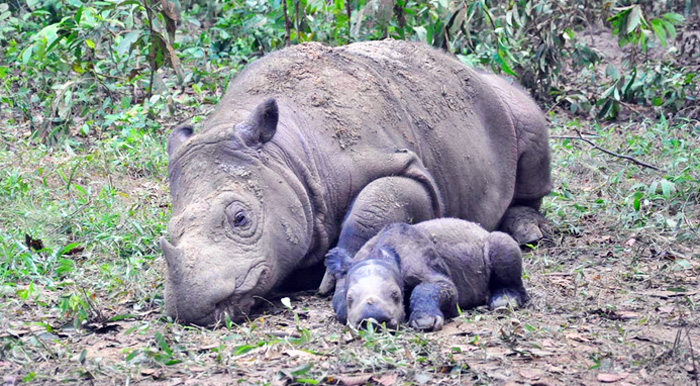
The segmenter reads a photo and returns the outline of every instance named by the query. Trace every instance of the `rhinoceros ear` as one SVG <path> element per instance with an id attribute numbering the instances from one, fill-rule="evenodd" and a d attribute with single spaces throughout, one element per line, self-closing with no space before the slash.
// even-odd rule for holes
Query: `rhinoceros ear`
<path id="1" fill-rule="evenodd" d="M 336 247 L 328 252 L 326 256 L 325 264 L 329 272 L 337 279 L 341 279 L 345 277 L 350 269 L 353 263 L 353 258 L 345 249 Z"/>
<path id="2" fill-rule="evenodd" d="M 236 130 L 245 143 L 250 147 L 258 147 L 272 139 L 276 132 L 279 116 L 278 108 L 275 98 L 270 98 L 258 105 L 248 118 L 243 122 L 236 126 Z"/>
<path id="3" fill-rule="evenodd" d="M 167 152 L 169 157 L 172 157 L 172 155 L 175 151 L 178 148 L 193 134 L 193 130 L 192 126 L 187 125 L 178 127 L 173 130 L 168 139 L 167 146 Z"/>
<path id="4" fill-rule="evenodd" d="M 382 258 L 396 264 L 397 267 L 400 267 L 401 263 L 400 262 L 400 258 L 398 254 L 394 248 L 389 246 L 385 246 L 381 248 L 381 250 Z"/>

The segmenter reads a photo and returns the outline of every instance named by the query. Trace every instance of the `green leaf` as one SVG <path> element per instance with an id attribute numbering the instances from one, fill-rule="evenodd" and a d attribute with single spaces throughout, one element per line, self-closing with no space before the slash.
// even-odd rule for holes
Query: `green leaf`
<path id="1" fill-rule="evenodd" d="M 82 16 L 83 10 L 85 8 L 81 7 L 76 11 L 74 19 L 77 25 L 78 24 L 79 24 Z"/>
<path id="2" fill-rule="evenodd" d="M 122 39 L 119 43 L 116 50 L 117 53 L 120 58 L 124 56 L 124 54 L 128 51 L 130 52 L 134 43 L 138 40 L 141 35 L 141 30 L 133 30 L 128 33 L 122 37 Z"/>
<path id="3" fill-rule="evenodd" d="M 156 332 L 155 337 L 155 339 L 161 349 L 168 354 L 169 357 L 172 357 L 173 353 L 172 349 L 169 346 L 167 342 L 160 332 Z"/>
<path id="4" fill-rule="evenodd" d="M 306 374 L 313 366 L 313 364 L 312 363 L 308 363 L 306 364 L 301 366 L 292 371 L 291 374 L 295 376 L 298 376 Z"/>
<path id="5" fill-rule="evenodd" d="M 651 21 L 651 27 L 654 32 L 655 36 L 659 39 L 661 43 L 664 47 L 667 46 L 666 35 L 666 30 L 665 30 L 663 25 L 659 19 L 655 19 Z"/>
<path id="6" fill-rule="evenodd" d="M 141 350 L 137 349 L 135 349 L 128 354 L 125 359 L 126 362 L 130 362 L 132 360 L 139 354 Z"/>
<path id="7" fill-rule="evenodd" d="M 664 179 L 660 181 L 660 184 L 663 196 L 670 200 L 672 192 L 675 190 L 675 184 L 668 180 Z"/>
<path id="8" fill-rule="evenodd" d="M 675 39 L 677 35 L 676 30 L 673 24 L 670 22 L 663 19 L 659 19 L 665 28 L 668 34 L 668 38 L 671 40 L 675 40 Z"/>
<path id="9" fill-rule="evenodd" d="M 58 256 L 62 256 L 79 246 L 80 246 L 80 243 L 76 242 L 75 243 L 71 243 L 63 247 L 60 251 Z"/>
<path id="10" fill-rule="evenodd" d="M 131 314 L 119 314 L 121 315 L 116 315 L 108 319 L 108 322 L 112 322 L 124 320 L 129 319 L 135 319 L 139 318 L 135 315 Z"/>
<path id="11" fill-rule="evenodd" d="M 635 4 L 631 10 L 629 15 L 627 19 L 626 33 L 629 34 L 640 24 L 642 17 L 642 13 L 641 6 Z"/>
<path id="12" fill-rule="evenodd" d="M 494 56 L 494 60 L 499 66 L 501 70 L 502 71 L 510 75 L 517 77 L 517 74 L 513 71 L 505 60 L 503 56 L 503 52 L 501 50 L 497 50 L 497 51 Z"/>
<path id="13" fill-rule="evenodd" d="M 676 13 L 667 13 L 663 15 L 663 18 L 667 20 L 675 25 L 679 25 L 683 23 L 685 18 L 681 15 Z"/>
<path id="14" fill-rule="evenodd" d="M 85 40 L 87 41 L 85 41 L 88 47 L 94 50 L 95 48 L 95 44 L 92 40 L 88 39 Z"/>
<path id="15" fill-rule="evenodd" d="M 643 197 L 643 193 L 641 192 L 636 192 L 634 195 L 633 207 L 635 211 L 639 211 L 641 207 L 641 200 Z"/>
<path id="16" fill-rule="evenodd" d="M 244 354 L 255 348 L 255 346 L 249 345 L 243 345 L 236 347 L 236 348 L 233 355 L 236 356 Z"/>
<path id="17" fill-rule="evenodd" d="M 22 382 L 27 383 L 31 381 L 36 377 L 36 373 L 34 372 L 29 372 L 27 375 L 22 378 Z"/>

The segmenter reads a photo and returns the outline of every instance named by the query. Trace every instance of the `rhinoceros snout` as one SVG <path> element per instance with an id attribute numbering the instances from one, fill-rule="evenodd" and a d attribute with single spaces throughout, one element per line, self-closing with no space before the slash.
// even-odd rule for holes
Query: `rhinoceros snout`
<path id="1" fill-rule="evenodd" d="M 165 313 L 174 319 L 187 323 L 206 326 L 224 322 L 227 318 L 235 322 L 244 321 L 255 303 L 254 296 L 258 287 L 269 281 L 270 270 L 264 261 L 255 264 L 221 268 L 211 264 L 212 256 L 218 256 L 222 252 L 217 248 L 190 248 L 191 244 L 198 244 L 181 240 L 180 246 L 175 246 L 162 237 L 160 243 L 167 265 L 165 288 Z"/>

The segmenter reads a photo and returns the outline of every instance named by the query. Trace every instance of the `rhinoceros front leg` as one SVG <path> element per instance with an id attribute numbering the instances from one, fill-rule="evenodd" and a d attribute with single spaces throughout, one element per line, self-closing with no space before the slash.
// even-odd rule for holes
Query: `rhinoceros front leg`
<path id="1" fill-rule="evenodd" d="M 424 183 L 405 177 L 384 177 L 373 181 L 362 190 L 354 201 L 342 225 L 338 243 L 335 249 L 340 249 L 352 256 L 371 238 L 375 235 L 386 225 L 397 222 L 415 223 L 435 218 L 435 205 L 432 201 L 431 196 Z M 335 285 L 334 277 L 326 271 L 318 292 L 323 295 L 329 294 L 333 289 Z M 332 251 L 328 253 L 336 253 Z"/>
<path id="2" fill-rule="evenodd" d="M 457 300 L 457 291 L 454 283 L 446 277 L 438 276 L 429 281 L 423 282 L 417 285 L 411 293 L 409 309 L 410 313 L 408 322 L 410 327 L 422 331 L 436 331 L 441 329 L 444 323 L 445 318 L 444 311 L 448 311 L 448 317 L 453 315 L 456 308 Z"/>

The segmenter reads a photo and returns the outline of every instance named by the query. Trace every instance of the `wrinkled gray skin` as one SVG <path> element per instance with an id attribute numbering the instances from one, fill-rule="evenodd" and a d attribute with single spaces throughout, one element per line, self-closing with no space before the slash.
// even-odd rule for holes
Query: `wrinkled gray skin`
<path id="1" fill-rule="evenodd" d="M 518 243 L 505 233 L 487 231 L 475 223 L 457 219 L 441 218 L 413 225 L 399 223 L 386 226 L 360 249 L 354 259 L 345 253 L 331 252 L 326 259 L 327 268 L 337 279 L 333 306 L 341 323 L 359 327 L 365 322 L 384 324 L 389 328 L 395 329 L 404 318 L 404 297 L 409 298 L 409 326 L 419 330 L 430 331 L 442 329 L 445 318 L 457 315 L 457 304 L 463 310 L 486 304 L 493 308 L 511 304 L 519 306 L 528 301 L 529 297 L 522 283 L 522 259 Z"/>
<path id="2" fill-rule="evenodd" d="M 235 322 L 244 319 L 254 304 L 292 274 L 308 267 L 322 267 L 325 254 L 333 246 L 352 255 L 385 225 L 396 222 L 417 222 L 443 216 L 470 219 L 493 231 L 503 219 L 512 218 L 503 229 L 526 242 L 541 237 L 538 208 L 542 197 L 550 191 L 549 154 L 546 122 L 538 108 L 523 91 L 497 76 L 476 72 L 446 54 L 420 44 L 388 40 L 331 48 L 316 44 L 305 44 L 284 49 L 254 61 L 230 83 L 228 92 L 197 135 L 187 126 L 176 128 L 168 140 L 169 168 L 173 212 L 168 228 L 171 241 L 160 240 L 167 263 L 165 298 L 167 314 L 184 322 L 207 325 L 218 322 L 226 312 Z M 333 280 L 326 280 L 323 291 L 333 290 Z"/>

